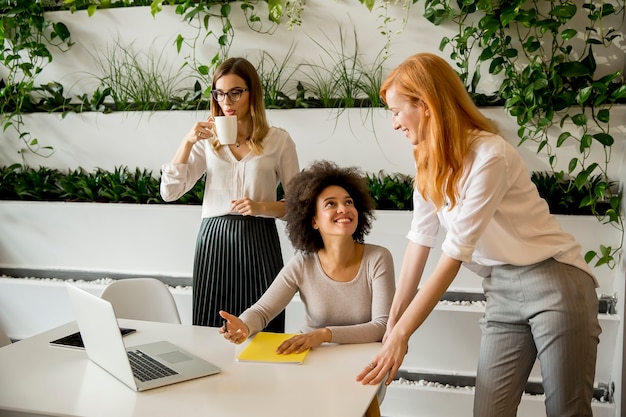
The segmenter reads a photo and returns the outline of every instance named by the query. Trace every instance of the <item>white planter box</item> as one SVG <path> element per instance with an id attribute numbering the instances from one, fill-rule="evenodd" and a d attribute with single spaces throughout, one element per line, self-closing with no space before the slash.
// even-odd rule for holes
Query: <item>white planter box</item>
<path id="1" fill-rule="evenodd" d="M 26 128 L 44 146 L 51 146 L 55 152 L 49 159 L 27 152 L 22 155 L 17 152 L 23 145 L 11 129 L 4 132 L 5 137 L 0 142 L 0 159 L 3 165 L 23 162 L 23 156 L 27 164 L 34 167 L 43 166 L 65 170 L 81 167 L 88 171 L 98 168 L 112 170 L 118 166 L 151 170 L 154 175 L 159 175 L 162 163 L 170 161 L 184 135 L 196 121 L 206 119 L 208 112 L 184 111 L 163 111 L 159 112 L 71 113 L 62 118 L 59 114 L 36 113 L 23 115 Z M 315 160 L 328 159 L 343 165 L 359 166 L 367 173 L 388 172 L 415 175 L 412 147 L 402 133 L 392 129 L 391 113 L 383 109 L 345 109 L 340 112 L 336 109 L 293 109 L 289 110 L 268 110 L 268 118 L 271 124 L 286 129 L 295 141 L 301 167 L 305 167 Z M 482 108 L 483 112 L 497 123 L 505 139 L 514 145 L 518 145 L 517 124 L 502 108 Z M 626 149 L 626 138 L 616 135 L 609 172 L 611 179 L 626 178 L 626 172 L 620 159 Z M 535 144 L 527 143 L 518 148 L 530 171 L 544 171 L 549 168 L 544 154 L 538 155 Z M 572 145 L 561 147 L 558 162 L 565 169 L 570 159 L 578 154 L 577 148 Z M 626 120 L 626 106 L 617 106 L 614 116 L 615 120 Z M 601 162 L 606 156 L 595 147 L 591 160 Z M 626 126 L 617 124 L 616 131 L 623 130 Z M 560 132 L 556 128 L 554 134 L 556 138 Z"/>
<path id="2" fill-rule="evenodd" d="M 4 247 L 0 254 L 0 269 L 22 269 L 76 271 L 86 271 L 105 274 L 122 274 L 190 278 L 196 237 L 200 222 L 200 206 L 169 204 L 63 203 L 0 201 L 0 234 Z M 376 220 L 367 241 L 387 246 L 392 252 L 397 275 L 399 272 L 406 243 L 405 236 L 410 226 L 411 213 L 406 211 L 376 211 Z M 592 216 L 557 216 L 564 229 L 574 235 L 583 245 L 583 251 L 597 248 L 600 244 L 615 245 L 619 236 L 612 227 L 600 225 Z M 481 291 L 481 279 L 463 267 L 461 272 L 452 285 L 452 289 Z M 599 292 L 611 294 L 616 291 L 614 287 L 616 271 L 601 267 L 594 270 L 601 284 Z M 294 250 L 284 233 L 284 224 L 279 219 L 278 224 L 285 262 L 293 255 Z M 427 265 L 427 272 L 433 268 L 438 257 L 438 246 L 434 247 Z"/>
<path id="3" fill-rule="evenodd" d="M 89 271 L 103 274 L 114 273 L 133 275 L 184 277 L 190 277 L 196 236 L 200 223 L 200 206 L 87 203 L 70 203 L 22 202 L 0 202 L 0 234 L 4 247 L 0 254 L 0 267 L 49 270 Z"/>

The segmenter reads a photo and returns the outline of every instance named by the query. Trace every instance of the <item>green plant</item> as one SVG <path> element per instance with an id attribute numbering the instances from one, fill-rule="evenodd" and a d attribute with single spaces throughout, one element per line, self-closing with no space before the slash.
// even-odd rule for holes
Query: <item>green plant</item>
<path id="1" fill-rule="evenodd" d="M 175 41 L 179 52 L 184 44 L 191 46 L 192 55 L 189 64 L 198 69 L 201 74 L 206 75 L 222 61 L 227 57 L 235 34 L 231 19 L 233 0 L 153 0 L 151 4 L 151 11 L 154 16 L 162 11 L 164 3 L 176 6 L 176 13 L 182 16 L 184 20 L 199 30 L 194 37 L 188 38 L 179 35 Z M 292 30 L 301 24 L 302 15 L 305 11 L 305 0 L 241 0 L 239 6 L 245 17 L 249 28 L 260 33 L 273 33 L 284 19 L 288 29 Z M 393 31 L 389 27 L 395 20 L 387 15 L 388 7 L 393 4 L 402 3 L 406 16 L 402 20 L 402 26 L 405 26 L 411 3 L 415 3 L 418 0 L 358 0 L 371 11 L 375 9 L 380 12 L 379 17 L 381 24 L 378 29 L 387 39 L 386 50 L 389 45 Z M 217 42 L 219 48 L 211 60 L 210 65 L 198 65 L 193 53 L 198 45 L 198 40 L 203 42 L 209 37 L 213 37 Z M 262 18 L 256 11 L 259 4 L 268 9 L 266 18 Z M 216 20 L 220 21 L 217 28 L 210 24 Z M 92 2 L 83 0 L 84 4 Z"/>
<path id="2" fill-rule="evenodd" d="M 28 170 L 20 172 L 14 177 L 16 181 L 13 190 L 15 196 L 20 200 L 45 201 L 53 201 L 59 199 L 59 190 L 57 185 L 60 174 L 57 170 L 44 167 L 40 167 L 37 171 L 33 170 Z"/>
<path id="3" fill-rule="evenodd" d="M 375 60 L 369 65 L 360 62 L 359 69 L 361 76 L 359 81 L 357 84 L 357 90 L 366 98 L 369 103 L 369 108 L 384 107 L 380 94 L 380 90 L 383 80 L 383 73 L 385 56 L 383 55 L 383 51 L 380 51 Z"/>
<path id="4" fill-rule="evenodd" d="M 94 173 L 86 173 L 83 169 L 79 168 L 72 171 L 68 171 L 65 175 L 60 175 L 60 177 L 57 185 L 59 189 L 59 199 L 71 202 L 80 202 L 99 201 L 99 182 L 97 177 Z"/>
<path id="5" fill-rule="evenodd" d="M 51 22 L 46 20 L 43 13 L 47 5 L 53 4 L 53 1 L 22 1 L 0 0 L 0 61 L 7 71 L 6 77 L 0 84 L 0 119 L 2 123 L 2 131 L 13 128 L 18 134 L 19 139 L 25 144 L 26 148 L 43 156 L 48 156 L 53 152 L 50 147 L 40 145 L 38 139 L 23 130 L 22 110 L 30 106 L 30 100 L 31 92 L 36 88 L 35 81 L 40 72 L 53 60 L 49 47 L 56 47 L 62 50 L 69 49 L 72 45 L 69 31 L 66 25 L 61 22 Z"/>
<path id="6" fill-rule="evenodd" d="M 312 94 L 314 100 L 319 103 L 321 107 L 342 109 L 356 107 L 366 107 L 383 106 L 378 93 L 382 80 L 383 66 L 385 58 L 381 50 L 374 62 L 368 65 L 362 62 L 359 50 L 359 45 L 356 32 L 353 28 L 353 42 L 349 46 L 343 30 L 339 29 L 337 46 L 328 34 L 325 37 L 330 47 L 315 39 L 311 39 L 323 52 L 319 65 L 306 61 L 302 63 L 302 72 L 306 79 L 302 84 L 304 89 Z"/>
<path id="7" fill-rule="evenodd" d="M 186 45 L 190 51 L 186 58 L 186 64 L 197 71 L 209 86 L 212 71 L 228 56 L 235 32 L 231 19 L 233 0 L 174 0 L 170 1 L 154 0 L 151 4 L 151 12 L 155 16 L 162 11 L 163 3 L 175 5 L 176 14 L 181 15 L 191 27 L 195 28 L 195 35 L 186 38 L 181 33 L 176 37 L 175 44 L 178 52 L 180 53 Z M 282 0 L 242 0 L 239 4 L 241 10 L 246 18 L 246 22 L 249 28 L 259 33 L 273 33 L 282 17 Z M 213 38 L 217 46 L 209 64 L 201 63 L 197 58 L 196 51 L 205 43 L 208 38 Z M 256 12 L 256 6 L 262 3 L 266 3 L 268 9 L 267 20 L 262 19 Z M 208 97 L 208 89 L 205 93 Z M 215 25 L 216 20 L 219 24 Z"/>
<path id="8" fill-rule="evenodd" d="M 316 81 L 311 84 L 310 90 L 314 92 L 319 100 L 326 105 L 334 103 L 334 107 L 348 108 L 354 106 L 358 92 L 358 86 L 361 81 L 362 74 L 359 70 L 358 43 L 355 30 L 354 33 L 354 47 L 352 51 L 347 51 L 343 30 L 338 29 L 339 47 L 335 46 L 329 35 L 324 35 L 331 45 L 330 49 L 319 41 L 310 37 L 313 41 L 324 53 L 327 60 L 321 57 L 321 64 L 305 64 L 304 66 L 310 68 L 315 77 L 309 80 Z"/>
<path id="9" fill-rule="evenodd" d="M 18 169 L 22 166 L 19 164 L 13 164 L 6 167 L 0 167 L 0 199 L 5 200 L 17 200 L 18 197 L 15 191 L 15 185 L 17 181 Z"/>
<path id="10" fill-rule="evenodd" d="M 128 45 L 123 44 L 121 40 L 117 40 L 104 51 L 94 53 L 94 60 L 101 73 L 93 76 L 100 81 L 102 87 L 110 93 L 116 109 L 120 111 L 129 110 L 147 111 L 162 110 L 170 108 L 173 97 L 180 95 L 185 89 L 182 85 L 183 81 L 191 75 L 167 65 L 163 51 L 157 52 L 153 45 L 146 51 L 137 50 L 132 44 Z"/>
<path id="11" fill-rule="evenodd" d="M 109 202 L 143 203 L 147 204 L 159 201 L 159 193 L 158 184 L 147 170 L 140 171 L 138 167 L 134 173 L 129 171 L 126 167 L 116 167 L 113 171 L 109 172 L 102 169 L 96 169 L 95 175 L 99 187 L 98 192 L 98 197 L 103 200 Z"/>
<path id="12" fill-rule="evenodd" d="M 90 16 L 94 14 L 99 9 L 103 9 L 121 7 L 132 7 L 147 6 L 151 5 L 152 0 L 60 0 L 58 1 L 50 0 L 47 10 L 69 10 L 73 12 L 80 10 L 87 10 Z"/>
<path id="13" fill-rule="evenodd" d="M 110 171 L 98 168 L 89 173 L 81 168 L 65 171 L 45 167 L 33 168 L 15 164 L 8 166 L 0 166 L 0 200 L 53 201 L 118 203 L 163 204 L 159 191 L 160 179 L 147 170 L 136 169 L 132 171 L 125 167 L 117 167 Z M 411 177 L 401 174 L 387 174 L 380 172 L 376 174 L 368 174 L 367 179 L 371 194 L 375 201 L 378 210 L 410 210 L 412 206 L 413 181 Z M 174 202 L 176 204 L 202 204 L 205 181 L 202 177 L 190 191 Z M 277 188 L 277 198 L 281 199 L 285 194 L 280 184 Z"/>
<path id="14" fill-rule="evenodd" d="M 57 82 L 52 82 L 38 87 L 33 90 L 40 98 L 36 106 L 38 111 L 57 112 L 61 112 L 64 117 L 66 113 L 72 110 L 74 106 L 71 103 L 71 99 L 64 95 L 64 89 L 63 85 Z"/>
<path id="15" fill-rule="evenodd" d="M 106 105 L 106 100 L 111 94 L 111 88 L 106 88 L 102 90 L 98 87 L 90 98 L 86 93 L 78 97 L 81 103 L 78 108 L 78 111 L 86 111 L 90 110 L 95 111 L 99 111 L 105 113 L 111 112 L 111 107 Z"/>
<path id="16" fill-rule="evenodd" d="M 36 169 L 15 164 L 7 167 L 0 167 L 0 200 L 53 201 L 125 203 L 149 204 L 164 203 L 160 198 L 159 189 L 160 179 L 153 176 L 150 171 L 137 168 L 134 172 L 125 167 L 117 167 L 112 171 L 97 169 L 92 172 L 87 172 L 81 168 L 71 171 L 64 172 L 59 170 L 43 167 Z M 201 204 L 204 187 L 204 181 L 198 181 L 193 189 L 176 202 L 180 204 Z"/>
<path id="17" fill-rule="evenodd" d="M 261 51 L 261 55 L 256 66 L 263 88 L 264 96 L 264 100 L 266 108 L 276 108 L 293 107 L 293 101 L 289 97 L 289 91 L 287 91 L 287 85 L 294 77 L 299 65 L 291 65 L 290 62 L 293 56 L 295 49 L 295 45 L 291 45 L 284 58 L 279 62 L 265 50 Z"/>
<path id="18" fill-rule="evenodd" d="M 235 32 L 230 18 L 234 12 L 232 5 L 237 4 L 250 28 L 260 33 L 272 33 L 281 22 L 285 21 L 290 30 L 300 25 L 302 15 L 305 11 L 305 2 L 301 0 L 288 1 L 274 0 L 243 0 L 239 2 L 228 0 L 174 0 L 166 1 L 144 0 L 66 0 L 62 2 L 50 0 L 31 4 L 28 8 L 12 8 L 13 2 L 3 2 L 2 17 L 6 27 L 26 23 L 21 33 L 30 34 L 50 34 L 34 43 L 29 43 L 29 48 L 43 52 L 50 59 L 49 42 L 56 40 L 58 45 L 71 46 L 69 31 L 63 23 L 52 23 L 46 20 L 44 12 L 54 10 L 86 11 L 90 17 L 101 8 L 148 6 L 154 16 L 161 12 L 164 5 L 171 5 L 184 21 L 196 29 L 195 34 L 185 38 L 180 34 L 174 42 L 179 54 L 186 45 L 190 52 L 182 69 L 191 68 L 199 78 L 193 88 L 178 89 L 178 70 L 164 72 L 162 56 L 153 52 L 135 52 L 131 45 L 122 45 L 119 41 L 105 51 L 95 53 L 102 74 L 96 76 L 102 84 L 92 95 L 80 94 L 77 102 L 63 95 L 63 86 L 55 81 L 43 86 L 35 86 L 34 82 L 40 70 L 33 72 L 30 85 L 16 85 L 0 80 L 6 96 L 5 109 L 16 109 L 15 113 L 8 117 L 14 127 L 21 128 L 21 113 L 33 111 L 89 111 L 193 109 L 207 109 L 209 103 L 207 90 L 210 83 L 211 72 L 228 54 Z M 345 53 L 343 36 L 340 32 L 341 48 L 336 50 L 340 55 L 334 64 L 335 76 L 322 65 L 312 69 L 313 88 L 309 88 L 302 80 L 295 80 L 295 73 L 302 64 L 287 69 L 286 63 L 292 58 L 293 46 L 281 64 L 265 53 L 261 63 L 267 71 L 264 81 L 267 108 L 381 106 L 377 91 L 382 75 L 382 64 L 387 54 L 382 50 L 377 61 L 368 66 L 359 62 L 356 40 L 354 54 Z M 381 33 L 389 37 L 392 30 L 382 30 L 395 20 L 385 15 L 390 6 L 400 2 L 407 13 L 412 0 L 359 0 L 370 10 L 380 11 Z M 200 63 L 195 52 L 207 43 L 218 46 L 210 63 Z M 20 131 L 22 139 L 33 149 L 38 149 L 38 138 L 30 138 L 30 133 Z M 266 17 L 259 15 L 256 10 L 261 6 L 268 11 Z M 323 88 L 326 77 L 333 91 Z M 319 98 L 305 97 L 310 93 L 317 94 Z M 287 79 L 293 83 L 286 92 Z M 204 90 L 198 94 L 198 85 Z M 215 42 L 207 42 L 211 37 Z"/>
<path id="19" fill-rule="evenodd" d="M 381 171 L 377 174 L 366 174 L 368 185 L 370 189 L 370 193 L 376 204 L 376 208 L 380 210 L 412 210 L 413 206 L 413 194 L 414 186 L 413 177 L 398 173 L 392 174 L 386 174 Z"/>
<path id="20" fill-rule="evenodd" d="M 479 93 L 481 77 L 485 70 L 502 81 L 498 94 L 504 101 L 504 107 L 518 120 L 520 143 L 536 142 L 538 152 L 546 152 L 552 172 L 568 182 L 566 188 L 572 193 L 586 193 L 581 205 L 590 208 L 600 221 L 614 224 L 624 235 L 624 220 L 619 211 L 619 199 L 613 191 L 607 172 L 614 138 L 609 128 L 612 106 L 626 99 L 626 86 L 620 80 L 622 76 L 619 71 L 603 76 L 596 76 L 597 67 L 594 50 L 608 45 L 623 35 L 620 29 L 605 24 L 610 16 L 626 16 L 626 0 L 596 3 L 589 1 L 578 3 L 568 0 L 503 0 L 499 1 L 467 0 L 460 2 L 449 0 L 425 0 L 425 17 L 435 25 L 453 21 L 458 27 L 457 35 L 442 40 L 440 49 L 451 48 L 450 57 L 455 61 L 461 78 L 470 92 Z M 584 256 L 589 263 L 595 259 L 595 265 L 606 264 L 613 268 L 622 250 L 622 245 L 616 248 L 603 248 L 600 252 L 590 251 Z M 560 149 L 575 142 L 580 153 L 568 161 L 566 170 L 558 168 Z M 605 157 L 599 163 L 591 158 L 592 148 L 600 146 Z M 571 23 L 574 18 L 587 19 L 581 34 L 574 28 Z M 564 130 L 556 139 L 550 135 L 556 126 Z"/>
<path id="21" fill-rule="evenodd" d="M 115 167 L 112 172 L 99 168 L 89 172 L 81 168 L 65 171 L 43 167 L 35 168 L 25 167 L 19 164 L 15 164 L 8 166 L 0 166 L 0 200 L 12 200 L 126 203 L 149 204 L 163 204 L 159 191 L 160 178 L 155 176 L 148 170 L 136 168 L 133 172 L 126 167 Z M 586 192 L 572 192 L 569 181 L 551 172 L 532 172 L 531 177 L 541 197 L 545 199 L 552 214 L 583 215 L 593 215 L 592 211 L 584 203 Z M 412 176 L 399 173 L 389 173 L 382 172 L 366 174 L 367 183 L 378 210 L 411 210 L 413 206 L 413 199 L 414 180 Z M 206 180 L 202 177 L 192 189 L 175 202 L 175 204 L 201 204 Z M 277 188 L 277 199 L 284 198 L 284 190 L 280 184 Z M 589 183 L 591 187 L 602 178 L 596 177 Z M 604 210 L 610 209 L 606 201 Z"/>
<path id="22" fill-rule="evenodd" d="M 597 201 L 595 210 L 586 203 L 589 193 L 603 180 L 601 176 L 596 176 L 589 178 L 587 183 L 580 189 L 574 186 L 571 179 L 564 177 L 563 173 L 545 172 L 532 172 L 531 179 L 536 186 L 540 196 L 547 202 L 551 213 L 555 214 L 578 215 L 593 215 L 597 213 L 605 216 L 608 210 L 616 210 L 619 215 L 620 210 L 621 194 L 615 193 L 613 200 Z M 613 187 L 617 184 L 611 183 Z"/>

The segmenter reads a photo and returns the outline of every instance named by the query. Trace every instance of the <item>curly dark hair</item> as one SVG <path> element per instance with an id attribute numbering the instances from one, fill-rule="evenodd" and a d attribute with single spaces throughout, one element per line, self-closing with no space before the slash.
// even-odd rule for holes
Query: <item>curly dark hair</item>
<path id="1" fill-rule="evenodd" d="M 370 194 L 367 180 L 360 169 L 356 167 L 350 167 L 342 168 L 333 162 L 325 160 L 313 162 L 309 167 L 298 174 L 289 182 L 287 192 L 285 196 L 286 206 L 286 213 L 283 218 L 286 222 L 286 232 L 293 246 L 300 251 L 311 253 L 324 248 L 324 244 L 319 231 L 312 227 L 313 218 L 316 214 L 316 208 L 317 198 L 325 188 L 334 185 L 344 188 L 354 201 L 354 206 L 358 213 L 358 225 L 353 235 L 354 242 L 362 243 L 369 232 L 374 218 L 375 203 Z"/>

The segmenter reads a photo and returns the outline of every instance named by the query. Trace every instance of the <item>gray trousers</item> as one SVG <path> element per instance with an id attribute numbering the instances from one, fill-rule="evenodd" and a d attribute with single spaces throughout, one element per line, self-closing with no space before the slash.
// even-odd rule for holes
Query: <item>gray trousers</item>
<path id="1" fill-rule="evenodd" d="M 550 259 L 533 265 L 519 267 L 508 265 L 494 268 L 491 277 L 483 279 L 483 287 L 487 300 L 485 315 L 480 322 L 482 332 L 474 402 L 474 417 L 515 417 L 528 377 L 537 357 L 540 364 L 547 417 L 592 416 L 591 403 L 593 392 L 597 347 L 601 330 L 598 319 L 598 301 L 594 282 L 588 274 L 578 268 Z"/>

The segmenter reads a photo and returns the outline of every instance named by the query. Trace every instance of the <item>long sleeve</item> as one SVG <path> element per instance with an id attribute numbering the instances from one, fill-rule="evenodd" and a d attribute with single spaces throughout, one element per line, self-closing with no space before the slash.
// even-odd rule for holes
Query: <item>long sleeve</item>
<path id="1" fill-rule="evenodd" d="M 173 163 L 167 163 L 162 165 L 161 174 L 160 193 L 164 201 L 169 202 L 174 201 L 178 199 L 194 187 L 195 183 L 199 180 L 206 170 L 206 161 L 205 154 L 207 150 L 206 146 L 208 142 L 204 141 L 196 143 L 193 147 L 187 164 Z"/>
<path id="2" fill-rule="evenodd" d="M 317 254 L 296 254 L 279 273 L 274 282 L 258 302 L 242 313 L 240 318 L 248 325 L 251 335 L 263 329 L 267 323 L 285 308 L 296 293 L 299 293 L 305 308 L 305 323 L 300 331 L 307 332 L 320 328 L 327 327 L 332 331 L 332 343 L 364 343 L 382 340 L 385 330 L 389 312 L 395 289 L 395 275 L 391 253 L 385 248 L 379 246 L 366 244 L 362 262 L 356 277 L 348 282 L 333 281 L 323 272 Z"/>

